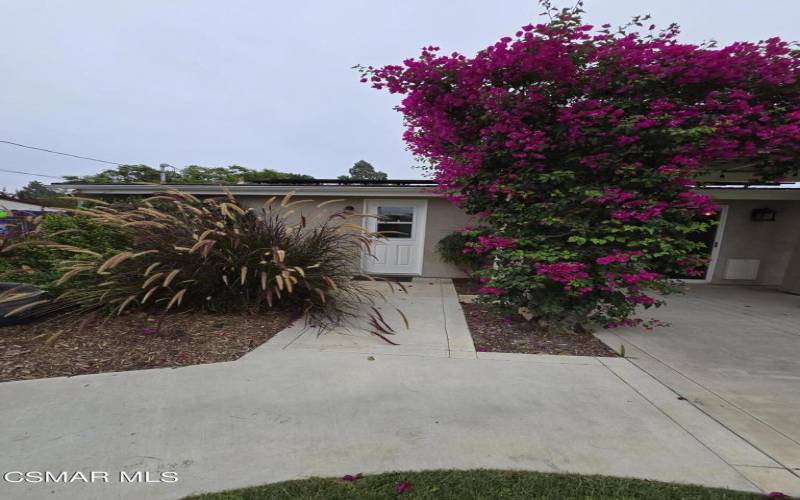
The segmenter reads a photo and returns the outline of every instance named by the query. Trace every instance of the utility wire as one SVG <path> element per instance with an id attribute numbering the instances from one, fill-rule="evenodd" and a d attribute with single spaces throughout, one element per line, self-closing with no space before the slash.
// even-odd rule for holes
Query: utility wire
<path id="1" fill-rule="evenodd" d="M 34 173 L 18 171 L 14 170 L 0 169 L 1 172 L 15 173 L 19 174 L 35 176 L 51 178 L 60 179 L 64 178 L 63 177 L 43 174 Z"/>
<path id="2" fill-rule="evenodd" d="M 50 153 L 60 155 L 103 163 L 120 166 L 124 164 L 120 163 L 94 158 L 56 151 L 44 148 L 37 147 L 31 146 L 9 141 L 4 140 L 0 140 L 0 143 L 3 143 L 24 148 L 36 150 Z M 30 174 L 33 175 L 40 175 L 38 174 Z"/>

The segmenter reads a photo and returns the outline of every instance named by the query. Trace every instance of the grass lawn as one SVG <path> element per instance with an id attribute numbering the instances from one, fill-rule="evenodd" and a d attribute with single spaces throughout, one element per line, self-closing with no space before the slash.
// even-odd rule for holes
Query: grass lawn
<path id="1" fill-rule="evenodd" d="M 502 499 L 622 499 L 746 499 L 765 498 L 761 495 L 718 489 L 642 480 L 595 476 L 515 471 L 481 470 L 464 471 L 444 470 L 406 473 L 396 472 L 366 476 L 353 482 L 336 479 L 315 478 L 277 483 L 231 491 L 187 497 L 196 500 L 243 500 L 316 499 L 320 500 L 353 499 L 429 499 L 433 500 Z"/>

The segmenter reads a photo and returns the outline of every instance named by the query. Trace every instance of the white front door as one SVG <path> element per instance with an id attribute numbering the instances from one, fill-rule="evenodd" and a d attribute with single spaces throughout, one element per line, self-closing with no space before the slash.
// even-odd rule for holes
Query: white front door
<path id="1" fill-rule="evenodd" d="M 364 255 L 364 271 L 373 274 L 404 274 L 419 275 L 422 271 L 422 259 L 427 211 L 427 200 L 410 200 L 406 199 L 380 200 L 367 199 L 365 203 L 365 212 L 371 216 L 366 219 L 367 229 L 373 232 L 379 232 L 385 236 L 372 245 L 372 255 Z"/>

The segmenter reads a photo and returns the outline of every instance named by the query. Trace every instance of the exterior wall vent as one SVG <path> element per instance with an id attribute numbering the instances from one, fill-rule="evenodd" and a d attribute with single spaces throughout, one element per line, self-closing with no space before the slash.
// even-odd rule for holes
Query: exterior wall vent
<path id="1" fill-rule="evenodd" d="M 760 259 L 728 259 L 726 265 L 724 276 L 724 279 L 729 280 L 755 280 L 757 279 L 760 263 Z"/>

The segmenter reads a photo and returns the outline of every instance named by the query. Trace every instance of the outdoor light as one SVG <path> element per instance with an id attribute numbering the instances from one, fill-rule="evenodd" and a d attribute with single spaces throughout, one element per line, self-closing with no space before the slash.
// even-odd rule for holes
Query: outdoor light
<path id="1" fill-rule="evenodd" d="M 776 217 L 777 211 L 769 208 L 760 208 L 756 209 L 753 209 L 751 213 L 751 220 L 759 222 L 771 221 L 775 221 Z"/>

